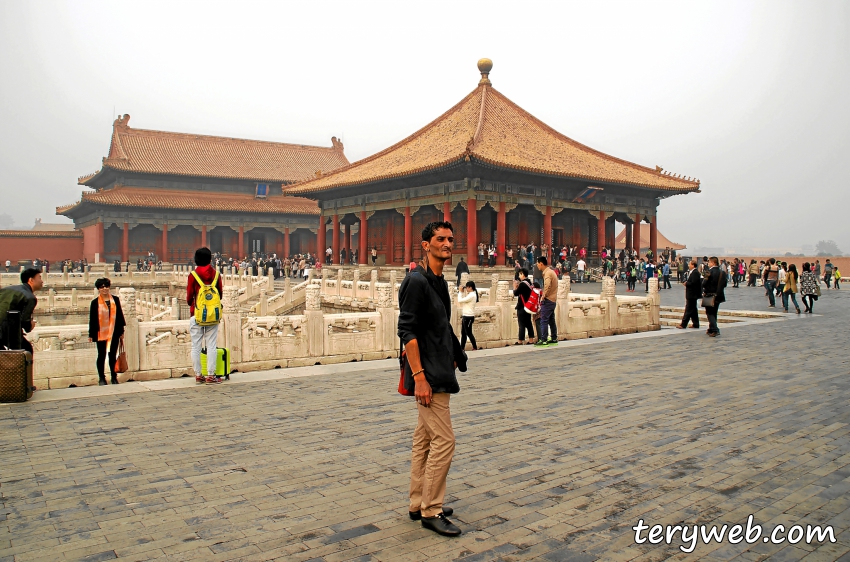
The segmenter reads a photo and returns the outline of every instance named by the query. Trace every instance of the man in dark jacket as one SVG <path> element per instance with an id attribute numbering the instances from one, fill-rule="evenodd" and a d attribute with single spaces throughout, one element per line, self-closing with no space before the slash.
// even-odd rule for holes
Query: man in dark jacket
<path id="1" fill-rule="evenodd" d="M 717 317 L 719 305 L 725 301 L 725 294 L 724 290 L 727 284 L 726 274 L 719 268 L 719 261 L 717 257 L 711 257 L 709 260 L 709 271 L 702 283 L 702 290 L 704 295 L 715 295 L 714 302 L 714 306 L 704 306 L 709 324 L 707 334 L 712 337 L 720 335 L 719 329 L 717 325 Z"/>
<path id="2" fill-rule="evenodd" d="M 689 269 L 686 275 L 684 284 L 686 301 L 684 314 L 681 323 L 676 327 L 682 329 L 686 329 L 690 320 L 693 324 L 693 328 L 699 328 L 699 317 L 697 307 L 697 300 L 701 297 L 702 291 L 702 280 L 696 268 L 696 260 L 690 260 L 688 264 Z"/>
<path id="3" fill-rule="evenodd" d="M 0 292 L 0 345 L 5 345 L 10 342 L 9 337 L 14 335 L 17 340 L 17 334 L 7 334 L 5 327 L 8 311 L 20 311 L 20 327 L 24 332 L 29 333 L 34 329 L 36 322 L 31 318 L 38 301 L 34 294 L 43 287 L 42 273 L 36 268 L 27 268 L 20 275 L 22 284 L 4 288 Z M 32 344 L 21 335 L 21 348 L 33 354 Z"/>
<path id="4" fill-rule="evenodd" d="M 466 273 L 469 274 L 469 269 L 467 264 L 461 255 L 460 261 L 456 267 L 456 283 L 457 287 L 459 287 L 462 273 Z"/>
<path id="5" fill-rule="evenodd" d="M 418 407 L 418 420 L 413 439 L 411 468 L 409 516 L 414 520 L 420 520 L 423 527 L 445 536 L 458 536 L 462 531 L 447 518 L 453 511 L 442 506 L 446 490 L 446 477 L 451 464 L 455 447 L 449 404 L 450 395 L 460 391 L 454 369 L 460 364 L 461 371 L 465 371 L 466 358 L 451 327 L 451 301 L 443 272 L 445 262 L 451 258 L 454 240 L 452 225 L 447 222 L 431 222 L 422 231 L 422 247 L 425 258 L 404 278 L 399 291 L 399 306 L 398 335 L 406 346 L 405 389 L 414 391 Z"/>

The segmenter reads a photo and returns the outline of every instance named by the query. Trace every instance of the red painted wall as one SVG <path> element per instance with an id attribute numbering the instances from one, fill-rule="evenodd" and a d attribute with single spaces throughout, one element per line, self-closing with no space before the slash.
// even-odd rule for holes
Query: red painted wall
<path id="1" fill-rule="evenodd" d="M 99 254 L 102 262 L 104 258 L 103 254 L 104 242 L 104 232 L 103 223 L 97 223 L 87 227 L 83 227 L 81 230 L 83 234 L 83 255 L 89 262 L 94 263 L 95 259 L 95 253 Z"/>
<path id="2" fill-rule="evenodd" d="M 4 265 L 6 260 L 10 260 L 14 264 L 20 260 L 46 259 L 51 262 L 57 262 L 65 259 L 80 260 L 83 256 L 83 237 L 72 238 L 66 237 L 49 237 L 45 236 L 15 237 L 0 234 L 0 265 Z"/>

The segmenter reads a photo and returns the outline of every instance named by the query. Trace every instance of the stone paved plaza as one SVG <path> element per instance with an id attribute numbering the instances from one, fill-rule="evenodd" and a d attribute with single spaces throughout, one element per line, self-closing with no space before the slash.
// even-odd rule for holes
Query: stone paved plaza
<path id="1" fill-rule="evenodd" d="M 672 330 L 564 344 L 554 350 L 508 349 L 473 353 L 470 372 L 460 375 L 462 392 L 451 400 L 458 448 L 448 482 L 449 502 L 465 535 L 455 540 L 436 536 L 408 519 L 406 512 L 410 443 L 416 415 L 413 401 L 396 395 L 397 373 L 392 361 L 314 368 L 325 374 L 240 383 L 195 388 L 191 381 L 177 380 L 182 386 L 113 396 L 98 388 L 41 392 L 32 403 L 0 406 L 0 560 L 285 560 L 289 561 L 540 560 L 850 560 L 850 388 L 847 323 L 850 302 L 845 292 L 825 291 L 813 315 L 723 327 L 721 338 L 707 338 L 702 330 Z M 749 514 L 768 530 L 780 523 L 833 525 L 837 542 L 819 544 L 700 544 L 693 554 L 683 554 L 676 544 L 635 544 L 632 528 L 640 518 L 649 524 L 743 523 Z M 730 308 L 766 310 L 762 289 L 729 289 Z M 661 292 L 665 304 L 681 304 L 681 288 Z"/>

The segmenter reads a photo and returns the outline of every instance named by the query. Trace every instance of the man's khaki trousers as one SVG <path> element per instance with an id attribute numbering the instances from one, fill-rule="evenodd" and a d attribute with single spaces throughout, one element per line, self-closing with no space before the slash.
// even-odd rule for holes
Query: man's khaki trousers
<path id="1" fill-rule="evenodd" d="M 449 402 L 450 393 L 435 393 L 429 408 L 418 404 L 418 422 L 413 437 L 413 442 L 411 466 L 410 503 L 409 511 L 421 511 L 422 517 L 433 517 L 441 513 L 446 490 L 446 478 L 451 465 L 455 448 L 455 438 L 451 422 Z"/>

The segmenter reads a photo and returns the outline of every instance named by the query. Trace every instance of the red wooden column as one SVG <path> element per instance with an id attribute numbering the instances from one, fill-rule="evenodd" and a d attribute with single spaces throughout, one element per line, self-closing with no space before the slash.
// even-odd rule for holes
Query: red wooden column
<path id="1" fill-rule="evenodd" d="M 652 251 L 652 259 L 658 263 L 658 259 L 657 236 L 658 233 L 657 228 L 657 216 L 652 216 L 650 224 L 650 248 Z"/>
<path id="2" fill-rule="evenodd" d="M 541 241 L 541 248 L 544 243 L 549 247 L 551 252 L 551 249 L 553 236 L 552 235 L 552 210 L 551 206 L 546 206 L 546 211 L 544 215 L 543 224 L 543 232 L 544 240 Z M 550 255 L 546 257 L 549 259 Z"/>
<path id="3" fill-rule="evenodd" d="M 633 248 L 639 255 L 641 248 L 641 234 L 640 230 L 642 221 L 639 213 L 635 218 L 633 226 L 633 232 L 632 236 L 633 242 Z"/>
<path id="4" fill-rule="evenodd" d="M 451 215 L 452 203 L 447 201 L 443 205 L 443 221 L 446 222 L 451 223 Z M 445 262 L 448 266 L 452 264 L 452 260 L 451 258 Z"/>
<path id="5" fill-rule="evenodd" d="M 386 265 L 392 265 L 394 262 L 395 241 L 394 237 L 395 231 L 394 226 L 396 218 L 396 212 L 392 211 L 391 215 L 387 217 L 387 224 L 385 236 L 387 250 L 386 253 Z"/>
<path id="6" fill-rule="evenodd" d="M 344 245 L 346 257 L 346 262 L 350 264 L 351 258 L 351 224 L 344 224 Z"/>
<path id="7" fill-rule="evenodd" d="M 242 258 L 247 256 L 245 245 L 244 232 L 244 226 L 240 225 L 238 233 L 238 238 L 237 245 L 239 254 L 237 258 L 241 260 Z"/>
<path id="8" fill-rule="evenodd" d="M 162 238 L 161 243 L 162 249 L 161 253 L 160 260 L 164 262 L 169 262 L 168 237 L 168 224 L 163 224 Z"/>
<path id="9" fill-rule="evenodd" d="M 476 199 L 470 198 L 467 205 L 467 261 L 469 265 L 477 264 L 477 216 Z"/>
<path id="10" fill-rule="evenodd" d="M 368 258 L 370 253 L 368 247 L 368 220 L 366 211 L 361 211 L 360 216 L 359 247 L 359 264 L 364 265 L 368 264 Z"/>
<path id="11" fill-rule="evenodd" d="M 122 262 L 129 262 L 129 226 L 127 222 L 124 222 L 123 227 L 122 252 Z"/>
<path id="12" fill-rule="evenodd" d="M 572 237 L 571 244 L 581 247 L 581 228 L 579 222 L 574 215 L 572 218 Z"/>
<path id="13" fill-rule="evenodd" d="M 412 235 L 412 218 L 410 208 L 409 206 L 405 207 L 404 220 L 405 235 L 404 244 L 404 259 L 405 265 L 409 265 L 412 259 L 412 246 L 413 242 Z"/>
<path id="14" fill-rule="evenodd" d="M 202 225 L 201 230 L 201 246 L 203 247 L 207 247 L 207 225 Z"/>
<path id="15" fill-rule="evenodd" d="M 317 236 L 317 243 L 318 247 L 317 251 L 318 257 L 324 265 L 326 257 L 326 218 L 322 215 L 320 215 Z M 285 240 L 285 245 L 284 252 L 286 257 L 290 257 L 290 248 L 288 244 L 289 238 L 287 228 Z"/>
<path id="16" fill-rule="evenodd" d="M 601 258 L 602 250 L 605 244 L 606 232 L 605 224 L 606 222 L 605 211 L 599 211 L 599 217 L 597 223 L 597 251 L 600 258 Z"/>
<path id="17" fill-rule="evenodd" d="M 506 210 L 504 202 L 500 202 L 499 205 L 497 217 L 497 238 L 496 242 L 497 248 L 497 265 L 505 266 L 506 262 L 505 254 L 506 252 Z"/>
<path id="18" fill-rule="evenodd" d="M 291 248 L 290 231 L 289 227 L 285 227 L 283 238 L 283 252 L 282 250 L 283 257 L 289 257 Z M 320 243 L 317 252 L 318 259 L 323 260 L 324 258 L 324 225 L 320 223 L 319 233 Z"/>
<path id="19" fill-rule="evenodd" d="M 340 231 L 339 218 L 338 214 L 335 213 L 332 218 L 333 233 L 332 244 L 332 263 L 338 265 L 340 260 L 339 253 Z"/>

